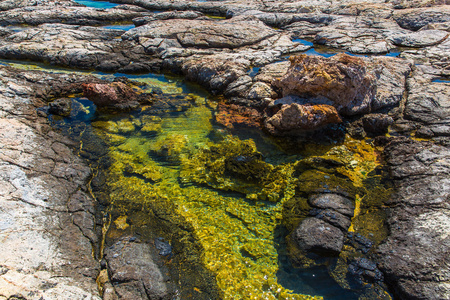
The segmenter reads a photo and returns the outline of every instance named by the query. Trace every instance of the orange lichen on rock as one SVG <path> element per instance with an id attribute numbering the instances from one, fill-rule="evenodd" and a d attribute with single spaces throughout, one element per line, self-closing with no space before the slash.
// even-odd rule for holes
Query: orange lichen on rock
<path id="1" fill-rule="evenodd" d="M 111 83 L 88 83 L 82 84 L 83 92 L 84 96 L 91 100 L 96 105 L 100 107 L 106 107 L 129 108 L 134 107 L 138 105 L 138 95 L 132 88 L 121 82 L 113 82 Z"/>
<path id="2" fill-rule="evenodd" d="M 328 124 L 343 122 L 342 121 L 337 111 L 333 106 L 324 104 L 310 105 L 301 105 L 297 103 L 294 103 L 289 105 L 284 105 L 275 115 L 265 120 L 265 128 L 272 134 L 278 135 L 286 133 L 289 134 L 295 131 L 313 130 L 318 129 Z"/>
<path id="3" fill-rule="evenodd" d="M 218 104 L 218 109 L 215 118 L 218 123 L 228 128 L 233 128 L 237 124 L 244 125 L 252 127 L 261 127 L 262 117 L 260 113 L 255 109 L 245 107 L 232 104 L 231 105 L 222 103 Z"/>
<path id="4" fill-rule="evenodd" d="M 370 104 L 376 93 L 376 78 L 373 73 L 367 67 L 363 59 L 345 54 L 339 54 L 330 58 L 326 58 L 317 56 L 302 55 L 290 57 L 290 66 L 286 74 L 281 78 L 274 81 L 273 84 L 277 87 L 281 89 L 283 96 L 290 95 L 295 95 L 311 97 L 325 97 L 330 100 L 339 112 L 345 114 L 350 115 L 358 113 L 365 113 L 370 111 Z"/>

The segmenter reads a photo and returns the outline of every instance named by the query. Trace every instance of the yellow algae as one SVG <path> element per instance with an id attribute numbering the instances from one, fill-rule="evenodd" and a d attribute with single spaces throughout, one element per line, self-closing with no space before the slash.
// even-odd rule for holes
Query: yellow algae
<path id="1" fill-rule="evenodd" d="M 283 203 L 293 196 L 295 183 L 291 175 L 294 169 L 292 164 L 276 166 L 266 163 L 260 158 L 253 140 L 242 141 L 234 138 L 227 138 L 218 146 L 208 140 L 212 127 L 211 122 L 212 112 L 203 105 L 197 105 L 201 101 L 197 98 L 194 104 L 179 118 L 168 117 L 159 119 L 141 115 L 140 120 L 142 126 L 154 122 L 161 126 L 157 136 L 151 139 L 140 136 L 138 130 L 135 135 L 118 130 L 115 134 L 124 137 L 123 143 L 110 145 L 109 152 L 112 163 L 109 169 L 108 186 L 112 203 L 118 210 L 126 213 L 130 203 L 165 205 L 174 205 L 176 215 L 169 218 L 182 217 L 190 227 L 203 250 L 201 260 L 206 268 L 216 275 L 217 286 L 222 290 L 224 299 L 320 299 L 316 297 L 296 294 L 277 283 L 278 256 L 274 239 L 274 228 L 279 225 L 282 214 Z M 227 158 L 247 154 L 255 156 L 256 161 L 249 165 L 254 167 L 240 183 L 230 177 L 222 180 L 223 190 L 244 188 L 256 195 L 256 198 L 278 201 L 270 205 L 247 202 L 244 197 L 228 196 L 217 190 L 185 184 L 191 182 L 190 173 L 199 176 L 212 170 L 224 168 Z M 164 164 L 167 160 L 180 160 L 182 165 Z M 107 127 L 98 125 L 96 129 L 114 127 L 109 123 Z M 262 182 L 263 188 L 258 187 L 258 183 L 251 180 Z M 135 127 L 140 123 L 136 120 L 132 120 Z M 185 180 L 178 181 L 182 173 Z M 215 176 L 216 180 L 220 182 L 221 176 Z M 213 159 L 209 159 L 207 155 L 213 155 Z"/>
<path id="2" fill-rule="evenodd" d="M 146 133 L 151 132 L 157 132 L 161 131 L 161 124 L 162 120 L 161 117 L 155 116 L 150 116 L 146 115 L 141 118 L 141 131 Z"/>
<path id="3" fill-rule="evenodd" d="M 116 122 L 110 121 L 96 121 L 91 123 L 91 125 L 95 128 L 97 128 L 103 131 L 105 131 L 109 133 L 117 133 L 119 132 L 118 125 Z"/>
<path id="4" fill-rule="evenodd" d="M 109 143 L 109 156 L 111 160 L 107 183 L 112 205 L 123 215 L 122 223 L 115 223 L 117 228 L 126 223 L 126 215 L 131 207 L 136 204 L 157 207 L 170 207 L 169 214 L 164 214 L 165 221 L 178 222 L 191 230 L 202 250 L 201 262 L 215 277 L 224 299 L 321 299 L 320 297 L 297 294 L 278 283 L 277 274 L 279 268 L 277 247 L 274 234 L 276 227 L 280 225 L 286 203 L 299 200 L 294 198 L 296 192 L 311 192 L 321 185 L 328 184 L 332 181 L 338 186 L 353 188 L 352 195 L 357 195 L 367 177 L 379 164 L 377 151 L 368 142 L 352 140 L 348 136 L 343 144 L 332 146 L 315 146 L 304 151 L 306 158 L 301 162 L 273 165 L 264 160 L 254 141 L 223 135 L 221 141 L 214 143 L 209 138 L 213 129 L 211 122 L 212 114 L 206 99 L 193 95 L 187 95 L 188 104 L 180 112 L 158 116 L 147 115 L 152 111 L 150 106 L 137 117 L 124 117 L 120 120 L 94 123 L 96 132 Z M 323 164 L 314 169 L 313 165 L 318 162 L 334 162 L 333 170 L 327 170 L 327 165 Z M 169 82 L 166 90 L 181 92 L 180 88 Z M 157 85 L 162 83 L 153 79 L 147 82 Z M 228 191 L 239 192 L 243 195 L 227 194 Z M 358 231 L 358 222 L 353 227 Z M 271 200 L 270 204 L 260 200 Z"/>
<path id="5" fill-rule="evenodd" d="M 114 223 L 118 229 L 123 230 L 124 230 L 130 226 L 127 222 L 127 216 L 119 216 L 114 222 Z"/>

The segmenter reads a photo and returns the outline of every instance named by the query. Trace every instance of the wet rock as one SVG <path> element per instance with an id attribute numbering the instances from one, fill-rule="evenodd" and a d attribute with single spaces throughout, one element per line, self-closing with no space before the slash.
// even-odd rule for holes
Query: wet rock
<path id="1" fill-rule="evenodd" d="M 300 249 L 328 256 L 331 255 L 338 255 L 342 249 L 343 245 L 344 235 L 341 230 L 333 226 L 326 222 L 316 218 L 305 218 L 292 233 L 292 237 Z"/>
<path id="2" fill-rule="evenodd" d="M 343 232 L 347 232 L 347 231 L 351 224 L 351 221 L 349 217 L 341 214 L 331 209 L 322 209 L 324 210 L 317 209 L 313 209 L 310 213 L 310 215 L 312 215 L 316 218 L 323 220 L 332 225 L 337 227 L 343 231 Z"/>
<path id="3" fill-rule="evenodd" d="M 358 233 L 352 233 L 348 232 L 347 237 L 346 243 L 347 243 L 352 246 L 355 250 L 365 254 L 369 253 L 374 245 L 374 242 L 370 239 Z"/>
<path id="4" fill-rule="evenodd" d="M 49 113 L 65 117 L 69 116 L 71 112 L 71 99 L 67 98 L 62 98 L 64 99 L 59 99 L 49 103 L 49 107 L 48 111 Z"/>
<path id="5" fill-rule="evenodd" d="M 364 258 L 357 258 L 351 261 L 349 265 L 349 271 L 352 276 L 357 280 L 359 284 L 363 284 L 365 282 L 382 282 L 384 278 L 382 272 L 378 269 L 376 264 L 368 259 L 363 257 Z"/>
<path id="6" fill-rule="evenodd" d="M 112 285 L 113 284 L 116 295 L 121 299 L 172 299 L 173 293 L 172 287 L 163 269 L 157 265 L 156 261 L 148 245 L 137 240 L 131 240 L 130 237 L 124 237 L 114 243 L 114 245 L 105 249 L 105 258 L 108 264 L 108 268 Z"/>
<path id="7" fill-rule="evenodd" d="M 131 109 L 135 108 L 139 105 L 138 101 L 138 95 L 134 92 L 132 88 L 121 82 L 115 82 L 108 84 L 99 84 L 95 83 L 91 84 L 82 84 L 84 95 L 96 105 L 101 108 L 102 107 L 106 107 L 122 109 Z"/>
<path id="8" fill-rule="evenodd" d="M 255 109 L 247 107 L 241 105 L 231 104 L 223 104 L 219 104 L 217 112 L 215 116 L 217 122 L 228 128 L 234 128 L 235 125 L 243 125 L 251 127 L 261 128 L 261 123 L 263 118 L 262 113 Z"/>
<path id="9" fill-rule="evenodd" d="M 171 256 L 172 254 L 172 247 L 168 242 L 164 241 L 164 239 L 160 237 L 159 238 L 155 238 L 155 248 L 159 250 L 159 254 L 163 256 Z"/>
<path id="10" fill-rule="evenodd" d="M 349 217 L 353 217 L 354 213 L 354 205 L 351 200 L 347 198 L 337 194 L 331 193 L 325 193 L 321 194 L 313 195 L 308 199 L 308 202 L 311 206 L 323 209 L 332 209 L 340 213 Z"/>
<path id="11" fill-rule="evenodd" d="M 302 105 L 295 103 L 289 105 L 285 105 L 273 116 L 265 120 L 264 126 L 272 135 L 295 135 L 295 132 L 299 131 L 312 130 L 318 129 L 328 124 L 339 123 L 342 121 L 336 110 L 333 106 L 321 104 L 315 105 Z"/>
<path id="12" fill-rule="evenodd" d="M 365 132 L 369 133 L 370 136 L 376 136 L 385 134 L 388 130 L 388 127 L 394 123 L 394 122 L 393 118 L 387 115 L 381 114 L 368 114 L 370 115 L 366 115 L 362 118 L 362 122 Z"/>

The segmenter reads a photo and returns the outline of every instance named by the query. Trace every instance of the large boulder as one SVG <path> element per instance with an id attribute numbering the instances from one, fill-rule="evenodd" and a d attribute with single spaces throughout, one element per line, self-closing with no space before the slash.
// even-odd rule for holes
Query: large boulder
<path id="1" fill-rule="evenodd" d="M 350 114 L 370 111 L 370 103 L 376 92 L 376 78 L 373 74 L 369 73 L 364 60 L 360 58 L 344 54 L 339 54 L 328 59 L 316 56 L 301 55 L 290 57 L 291 64 L 287 73 L 279 80 L 273 83 L 281 89 L 283 96 L 291 95 L 308 96 L 321 96 L 330 99 L 338 111 Z"/>
<path id="2" fill-rule="evenodd" d="M 404 94 L 406 78 L 411 70 L 411 64 L 400 59 L 384 57 L 364 58 L 352 56 L 342 53 L 329 58 L 317 56 L 299 55 L 290 57 L 290 65 L 283 76 L 273 81 L 273 85 L 278 87 L 283 96 L 294 95 L 310 100 L 312 104 L 328 104 L 334 106 L 339 113 L 344 116 L 367 113 L 387 107 L 393 107 L 400 102 Z"/>

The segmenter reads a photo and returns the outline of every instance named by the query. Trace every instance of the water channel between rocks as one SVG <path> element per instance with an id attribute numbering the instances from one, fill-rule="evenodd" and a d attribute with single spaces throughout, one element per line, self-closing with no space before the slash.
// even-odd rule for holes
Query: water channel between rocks
<path id="1" fill-rule="evenodd" d="M 216 123 L 214 117 L 217 112 L 217 100 L 197 86 L 185 83 L 181 78 L 155 74 L 135 75 L 91 73 L 104 79 L 113 79 L 120 76 L 139 82 L 136 89 L 142 92 L 151 92 L 160 95 L 157 102 L 128 113 L 112 114 L 98 112 L 89 100 L 73 95 L 71 117 L 63 118 L 50 115 L 49 119 L 53 125 L 80 142 L 79 154 L 89 160 L 99 176 L 93 183 L 97 198 L 103 205 L 105 220 L 111 221 L 105 243 L 123 235 L 140 235 L 143 240 L 161 236 L 174 246 L 174 260 L 178 256 L 189 257 L 189 253 L 179 253 L 177 246 L 180 236 L 172 232 L 158 231 L 158 218 L 190 231 L 201 250 L 197 258 L 205 268 L 215 276 L 217 285 L 225 299 L 311 299 L 323 297 L 327 299 L 358 299 L 358 293 L 341 287 L 350 287 L 346 280 L 338 277 L 339 285 L 329 274 L 329 269 L 335 278 L 340 260 L 329 261 L 323 265 L 304 269 L 293 268 L 288 258 L 285 237 L 304 215 L 292 212 L 304 210 L 306 199 L 302 199 L 302 191 L 335 189 L 341 182 L 338 177 L 344 177 L 356 191 L 345 191 L 355 196 L 357 206 L 350 231 L 355 231 L 379 241 L 385 234 L 379 211 L 364 208 L 364 201 L 379 203 L 386 192 L 375 172 L 380 163 L 376 149 L 367 140 L 358 141 L 348 138 L 330 145 L 286 145 L 255 129 L 243 128 L 227 129 Z M 264 164 L 264 172 L 250 175 L 257 178 L 243 178 L 239 170 L 233 172 L 227 165 L 251 157 L 259 157 Z M 333 170 L 322 166 L 305 168 L 312 159 L 338 162 Z M 37 66 L 4 62 L 20 68 L 43 69 Z M 68 72 L 74 71 L 44 67 L 45 71 Z M 200 288 L 193 288 L 197 293 L 206 293 Z M 184 276 L 181 266 L 178 271 Z M 155 233 L 144 231 L 152 229 Z"/>

